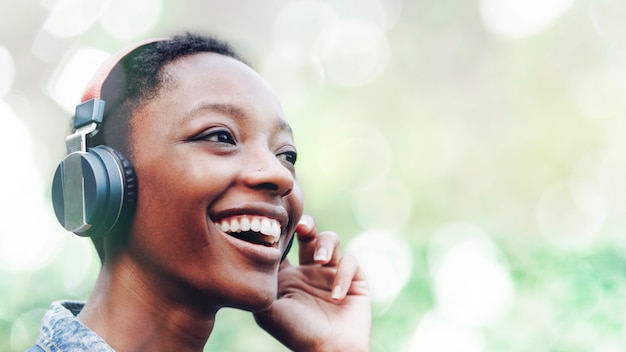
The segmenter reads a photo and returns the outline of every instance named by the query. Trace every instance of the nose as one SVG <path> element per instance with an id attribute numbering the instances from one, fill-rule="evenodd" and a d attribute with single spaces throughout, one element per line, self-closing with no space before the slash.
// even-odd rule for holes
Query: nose
<path id="1" fill-rule="evenodd" d="M 267 192 L 275 196 L 283 197 L 288 195 L 292 192 L 295 180 L 295 177 L 292 170 L 272 152 L 268 150 L 255 153 L 253 158 L 250 159 L 245 172 L 244 181 L 249 187 Z"/>

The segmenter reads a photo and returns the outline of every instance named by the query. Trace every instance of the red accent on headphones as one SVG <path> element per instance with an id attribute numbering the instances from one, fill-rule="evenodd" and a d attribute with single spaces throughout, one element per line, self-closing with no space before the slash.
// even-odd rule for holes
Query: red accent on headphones
<path id="1" fill-rule="evenodd" d="M 129 45 L 111 56 L 104 62 L 96 72 L 88 84 L 86 89 L 83 94 L 81 101 L 82 103 L 95 98 L 101 98 L 101 93 L 102 85 L 113 69 L 125 56 L 142 46 L 156 42 L 167 40 L 168 38 L 152 38 Z"/>

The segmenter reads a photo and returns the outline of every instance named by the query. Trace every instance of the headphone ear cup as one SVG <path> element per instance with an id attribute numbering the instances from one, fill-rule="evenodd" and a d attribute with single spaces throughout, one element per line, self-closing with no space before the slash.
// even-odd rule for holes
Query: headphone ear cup
<path id="1" fill-rule="evenodd" d="M 136 205 L 137 199 L 137 179 L 135 171 L 131 162 L 124 154 L 113 148 L 105 145 L 101 145 L 94 148 L 94 150 L 105 151 L 111 154 L 115 160 L 119 168 L 117 170 L 121 171 L 123 185 L 122 189 L 123 193 L 121 203 L 121 208 L 115 221 L 111 224 L 111 228 L 105 234 L 113 232 L 127 227 L 132 219 Z"/>
<path id="2" fill-rule="evenodd" d="M 127 223 L 134 211 L 137 197 L 137 185 L 135 173 L 132 165 L 123 154 L 108 146 L 101 145 L 84 152 L 79 152 L 68 155 L 58 166 L 53 181 L 52 194 L 54 210 L 58 220 L 66 229 L 80 236 L 102 237 L 108 234 L 123 224 Z M 79 182 L 67 182 L 66 177 L 79 172 Z"/>

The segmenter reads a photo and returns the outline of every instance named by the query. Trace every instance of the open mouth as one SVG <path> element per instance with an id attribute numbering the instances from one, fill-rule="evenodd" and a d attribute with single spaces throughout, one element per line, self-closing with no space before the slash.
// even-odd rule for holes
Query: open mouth
<path id="1" fill-rule="evenodd" d="M 262 216 L 252 215 L 242 215 L 238 216 L 228 217 L 215 222 L 215 225 L 224 232 L 238 239 L 252 243 L 267 246 L 273 246 L 280 240 L 281 228 L 280 223 L 276 220 Z"/>

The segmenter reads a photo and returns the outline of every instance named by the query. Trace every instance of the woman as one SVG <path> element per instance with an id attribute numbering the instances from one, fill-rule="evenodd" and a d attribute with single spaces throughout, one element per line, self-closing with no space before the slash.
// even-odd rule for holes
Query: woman
<path id="1" fill-rule="evenodd" d="M 211 333 L 219 308 L 230 307 L 251 311 L 259 325 L 293 351 L 369 351 L 370 311 L 367 283 L 354 258 L 341 255 L 338 237 L 334 232 L 318 232 L 311 217 L 303 214 L 303 198 L 295 177 L 296 147 L 278 98 L 265 81 L 236 55 L 225 42 L 190 34 L 135 45 L 112 59 L 113 68 L 99 73 L 84 98 L 101 98 L 106 106 L 103 111 L 91 105 L 95 116 L 100 110 L 104 121 L 90 124 L 96 131 L 81 132 L 92 152 L 110 154 L 128 175 L 124 176 L 124 204 L 112 226 L 86 223 L 70 229 L 67 220 L 73 202 L 68 190 L 72 173 L 70 155 L 58 169 L 53 190 L 58 218 L 71 231 L 92 237 L 102 261 L 102 268 L 87 302 L 55 302 L 44 318 L 40 336 L 33 350 L 150 351 L 201 351 Z M 294 235 L 298 238 L 300 266 L 294 266 L 284 256 Z M 83 211 L 90 208 L 93 197 L 84 196 Z M 81 184 L 90 184 L 84 175 Z"/>

